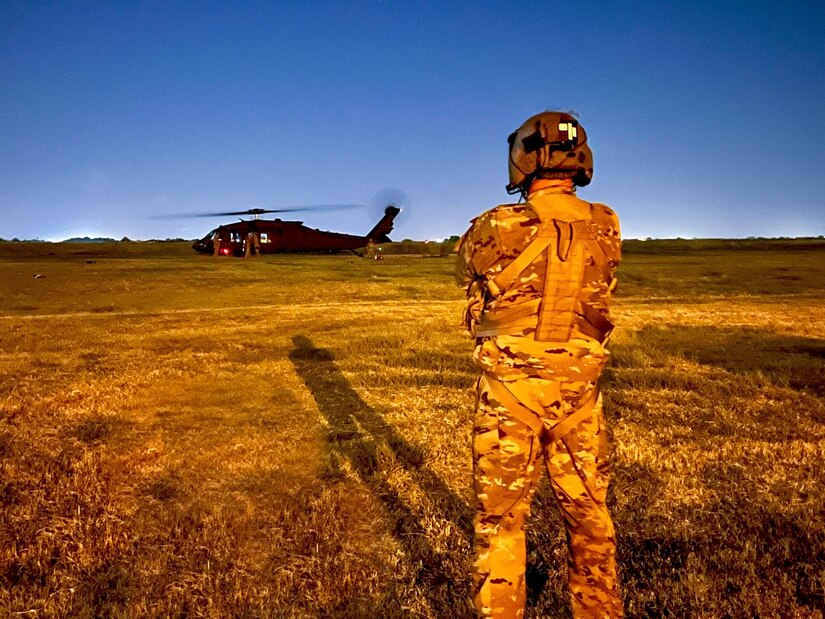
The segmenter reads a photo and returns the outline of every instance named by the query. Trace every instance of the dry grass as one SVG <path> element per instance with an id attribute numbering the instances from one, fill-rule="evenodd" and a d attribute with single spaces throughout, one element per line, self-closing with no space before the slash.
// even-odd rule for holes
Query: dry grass
<path id="1" fill-rule="evenodd" d="M 468 342 L 456 327 L 462 295 L 451 283 L 452 260 L 393 255 L 378 263 L 347 256 L 268 256 L 252 262 L 195 256 L 183 244 L 121 244 L 114 246 L 0 245 L 0 545 L 0 610 L 13 616 L 400 617 L 468 617 L 471 501 L 469 433 L 474 376 Z M 630 255 L 623 267 L 613 365 L 603 380 L 615 454 L 611 502 L 616 524 L 628 617 L 822 617 L 825 603 L 825 466 L 825 386 L 822 296 L 825 285 L 824 251 L 696 252 L 689 255 Z M 568 616 L 564 578 L 564 544 L 551 496 L 545 487 L 536 501 L 529 542 L 530 617 Z"/>

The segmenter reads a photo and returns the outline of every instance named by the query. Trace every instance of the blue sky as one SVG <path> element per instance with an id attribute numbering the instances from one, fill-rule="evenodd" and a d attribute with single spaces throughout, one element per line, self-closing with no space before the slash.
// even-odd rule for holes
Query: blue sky
<path id="1" fill-rule="evenodd" d="M 0 11 L 0 237 L 57 239 L 85 234 L 132 238 L 199 237 L 225 219 L 157 219 L 163 214 L 313 204 L 366 202 L 385 186 L 405 190 L 411 205 L 392 237 L 428 239 L 463 233 L 473 216 L 508 198 L 506 136 L 530 115 L 545 109 L 575 110 L 587 131 L 595 156 L 594 183 L 579 192 L 584 199 L 609 203 L 621 216 L 625 237 L 725 237 L 825 235 L 825 6 L 820 2 L 425 2 L 384 2 L 185 3 L 181 2 L 3 2 Z M 366 209 L 301 215 L 310 226 L 363 234 L 375 223 Z"/>

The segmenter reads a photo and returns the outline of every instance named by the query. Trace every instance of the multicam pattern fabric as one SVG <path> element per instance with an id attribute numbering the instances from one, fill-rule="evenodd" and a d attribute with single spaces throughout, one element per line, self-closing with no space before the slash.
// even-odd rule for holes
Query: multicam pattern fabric
<path id="1" fill-rule="evenodd" d="M 617 590 L 614 529 L 605 504 L 609 472 L 606 434 L 600 400 L 591 414 L 577 428 L 558 441 L 544 448 L 530 429 L 510 416 L 508 410 L 491 395 L 487 377 L 480 380 L 473 439 L 474 483 L 477 500 L 475 523 L 474 602 L 480 616 L 506 618 L 523 616 L 526 595 L 524 576 L 526 554 L 524 525 L 541 471 L 540 464 L 543 459 L 568 532 L 568 577 L 573 616 L 579 618 L 621 617 L 622 612 Z M 514 389 L 519 397 L 543 408 L 546 413 L 545 423 L 549 426 L 574 410 L 596 388 L 593 382 L 564 383 L 539 379 L 524 379 Z"/>
<path id="2" fill-rule="evenodd" d="M 468 302 L 463 324 L 474 335 L 476 325 L 483 323 L 485 315 L 511 311 L 542 301 L 547 268 L 546 254 L 539 255 L 520 275 L 515 284 L 498 296 L 491 294 L 488 282 L 495 279 L 537 236 L 543 227 L 542 219 L 569 222 L 591 219 L 595 231 L 595 240 L 607 262 L 606 271 L 589 255 L 586 260 L 578 294 L 580 302 L 590 310 L 607 318 L 609 301 L 616 284 L 613 274 L 619 262 L 621 245 L 618 219 L 610 208 L 601 204 L 590 204 L 578 199 L 572 191 L 572 181 L 556 181 L 570 190 L 561 192 L 547 190 L 530 195 L 529 203 L 501 205 L 477 217 L 461 242 L 457 275 L 460 284 L 468 290 Z M 593 340 L 587 334 L 583 319 L 579 317 L 573 328 L 570 340 Z M 528 326 L 510 334 L 532 337 L 536 332 L 535 326 Z"/>
<path id="3" fill-rule="evenodd" d="M 260 244 L 259 235 L 254 232 L 249 232 L 246 237 L 244 245 L 245 257 L 258 256 L 260 255 Z"/>
<path id="4" fill-rule="evenodd" d="M 475 489 L 477 500 L 475 525 L 474 602 L 480 617 L 522 617 L 525 603 L 525 547 L 524 524 L 541 470 L 539 460 L 543 458 L 566 526 L 569 552 L 569 586 L 574 618 L 622 617 L 622 608 L 617 586 L 614 528 L 604 502 L 609 478 L 608 450 L 600 396 L 596 397 L 598 377 L 608 358 L 605 342 L 586 335 L 583 325 L 574 323 L 568 341 L 544 342 L 535 340 L 535 321 L 522 321 L 517 332 L 478 338 L 473 358 L 483 372 L 478 384 L 473 444 Z M 613 275 L 620 256 L 620 241 L 617 217 L 607 206 L 589 204 L 574 197 L 571 181 L 556 181 L 549 190 L 529 195 L 529 205 L 501 205 L 477 218 L 464 238 L 460 249 L 458 278 L 469 294 L 464 326 L 472 333 L 489 312 L 510 312 L 515 307 L 536 308 L 543 297 L 547 260 L 540 256 L 524 269 L 512 287 L 493 295 L 487 282 L 503 270 L 531 242 L 548 216 L 570 222 L 592 217 L 598 241 L 609 260 L 607 272 L 589 258 L 585 265 L 578 299 L 607 320 L 610 296 L 616 284 Z M 588 403 L 593 411 L 557 440 L 543 446 L 536 432 L 503 403 L 500 396 L 503 385 L 523 409 L 531 411 L 550 429 Z"/>

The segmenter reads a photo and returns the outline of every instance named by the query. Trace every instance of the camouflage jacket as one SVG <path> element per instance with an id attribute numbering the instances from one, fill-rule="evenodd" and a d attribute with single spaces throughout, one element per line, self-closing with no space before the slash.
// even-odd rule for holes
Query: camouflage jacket
<path id="1" fill-rule="evenodd" d="M 527 203 L 499 205 L 476 218 L 460 242 L 457 275 L 458 283 L 467 290 L 467 304 L 464 316 L 464 327 L 477 338 L 476 361 L 483 369 L 514 379 L 526 376 L 573 378 L 599 371 L 606 361 L 608 354 L 604 346 L 612 324 L 609 320 L 609 303 L 617 282 L 614 275 L 620 259 L 620 235 L 618 219 L 610 208 L 601 204 L 590 204 L 577 198 L 569 187 L 556 187 L 531 194 Z M 541 253 L 524 268 L 509 287 L 499 291 L 494 284 L 497 278 L 539 235 L 542 228 L 552 221 L 560 231 L 571 223 L 589 219 L 588 227 L 597 246 L 593 252 L 584 252 L 583 274 L 576 288 L 575 310 L 569 335 L 564 341 L 536 341 L 537 308 L 544 300 L 547 277 L 547 252 Z M 513 329 L 491 336 L 478 335 L 478 327 L 490 317 L 501 313 L 522 316 Z M 601 322 L 610 326 L 603 328 L 601 334 L 588 327 L 588 322 Z M 600 253 L 599 260 L 594 259 L 592 253 Z M 577 362 L 571 364 L 571 355 Z"/>

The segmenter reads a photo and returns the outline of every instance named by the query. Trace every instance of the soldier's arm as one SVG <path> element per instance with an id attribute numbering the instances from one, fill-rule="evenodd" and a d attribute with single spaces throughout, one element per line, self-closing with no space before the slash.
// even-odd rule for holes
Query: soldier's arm
<path id="1" fill-rule="evenodd" d="M 594 204 L 593 216 L 598 228 L 598 242 L 609 261 L 612 278 L 609 284 L 610 293 L 616 289 L 618 281 L 615 275 L 616 270 L 621 260 L 621 235 L 619 219 L 615 212 L 610 208 L 603 204 Z"/>
<path id="2" fill-rule="evenodd" d="M 457 249 L 458 255 L 455 276 L 457 284 L 467 292 L 467 302 L 462 317 L 462 325 L 469 335 L 472 335 L 475 322 L 473 316 L 478 314 L 475 290 L 477 286 L 477 275 L 474 271 L 472 263 L 473 245 L 473 226 L 471 226 L 459 240 Z M 476 220 L 471 222 L 474 224 Z"/>
<path id="3" fill-rule="evenodd" d="M 471 220 L 471 226 L 462 236 L 458 242 L 456 251 L 458 256 L 455 274 L 456 283 L 462 288 L 466 289 L 476 277 L 475 273 L 472 266 L 473 240 L 473 229 L 476 219 Z"/>
<path id="4" fill-rule="evenodd" d="M 463 318 L 463 325 L 469 334 L 473 335 L 475 326 L 479 320 L 487 299 L 487 292 L 484 275 L 485 269 L 485 258 L 490 246 L 498 236 L 495 230 L 495 215 L 489 211 L 478 218 L 473 220 L 472 225 L 460 242 L 458 262 L 456 275 L 459 285 L 465 289 L 467 294 L 467 301 Z"/>

